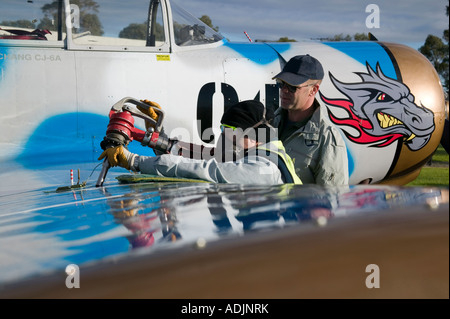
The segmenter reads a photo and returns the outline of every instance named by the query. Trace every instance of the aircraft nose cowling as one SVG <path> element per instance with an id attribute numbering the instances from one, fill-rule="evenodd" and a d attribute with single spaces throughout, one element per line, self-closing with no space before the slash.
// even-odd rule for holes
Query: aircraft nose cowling
<path id="1" fill-rule="evenodd" d="M 389 43 L 382 43 L 392 54 L 393 62 L 397 64 L 398 72 L 402 82 L 407 86 L 414 97 L 414 103 L 429 110 L 431 112 L 425 112 L 427 117 L 432 117 L 423 120 L 430 123 L 434 123 L 434 129 L 428 137 L 420 137 L 429 141 L 420 141 L 422 147 L 409 148 L 407 143 L 414 143 L 414 136 L 409 137 L 409 140 L 405 139 L 401 151 L 397 153 L 398 157 L 395 165 L 384 183 L 401 185 L 408 183 L 413 180 L 419 175 L 421 167 L 429 160 L 440 143 L 444 125 L 445 117 L 445 102 L 443 90 L 439 77 L 435 69 L 428 59 L 418 51 L 414 49 L 404 45 Z"/>

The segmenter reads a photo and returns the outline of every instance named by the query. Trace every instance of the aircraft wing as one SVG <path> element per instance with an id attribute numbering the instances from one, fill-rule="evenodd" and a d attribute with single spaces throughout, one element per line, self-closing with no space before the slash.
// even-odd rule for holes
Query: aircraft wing
<path id="1" fill-rule="evenodd" d="M 343 187 L 321 187 L 313 185 L 281 185 L 277 186 L 220 184 L 159 180 L 155 182 L 123 183 L 128 172 L 113 167 L 108 174 L 103 187 L 94 187 L 99 171 L 96 162 L 86 164 L 73 164 L 74 186 L 70 184 L 70 173 L 66 165 L 31 171 L 13 166 L 1 171 L 0 222 L 0 297 L 5 298 L 379 298 L 439 298 L 448 296 L 448 189 L 376 185 L 362 185 Z M 378 267 L 381 288 L 367 287 L 377 283 L 370 280 L 373 271 L 373 267 Z M 76 266 L 79 288 L 66 272 Z M 81 178 L 78 186 L 78 167 Z"/>

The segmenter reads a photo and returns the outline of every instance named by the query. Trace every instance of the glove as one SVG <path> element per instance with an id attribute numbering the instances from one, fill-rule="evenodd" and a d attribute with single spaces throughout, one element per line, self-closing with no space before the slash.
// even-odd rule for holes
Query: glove
<path id="1" fill-rule="evenodd" d="M 107 148 L 100 156 L 97 160 L 101 160 L 106 157 L 109 163 L 112 167 L 119 166 L 129 170 L 131 169 L 135 171 L 134 162 L 137 155 L 130 152 L 121 145 L 113 148 Z"/>
<path id="2" fill-rule="evenodd" d="M 137 104 L 137 108 L 142 112 L 145 114 L 149 115 L 153 120 L 158 121 L 159 115 L 159 114 L 155 112 L 153 108 L 150 108 L 146 109 L 138 105 Z M 157 108 L 161 109 L 161 106 L 157 103 L 146 99 L 144 100 L 139 100 L 142 102 L 147 104 L 151 106 L 157 107 Z M 148 130 L 149 127 L 153 127 L 154 128 L 151 124 L 146 121 L 145 120 L 146 129 Z"/>

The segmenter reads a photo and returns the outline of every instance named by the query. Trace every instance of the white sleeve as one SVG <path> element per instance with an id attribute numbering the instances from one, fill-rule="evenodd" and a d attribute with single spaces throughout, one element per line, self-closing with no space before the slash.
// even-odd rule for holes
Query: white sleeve
<path id="1" fill-rule="evenodd" d="M 206 160 L 200 160 L 185 158 L 180 156 L 169 154 L 153 157 L 140 156 L 138 160 L 140 173 L 171 177 L 175 177 L 192 178 L 204 180 L 215 183 L 259 184 L 283 184 L 281 173 L 276 165 L 263 157 L 258 157 L 250 156 L 235 162 L 218 162 L 214 159 Z"/>

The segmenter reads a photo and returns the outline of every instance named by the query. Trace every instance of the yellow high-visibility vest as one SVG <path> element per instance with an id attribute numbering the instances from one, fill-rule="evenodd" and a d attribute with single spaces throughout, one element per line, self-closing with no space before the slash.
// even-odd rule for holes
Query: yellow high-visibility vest
<path id="1" fill-rule="evenodd" d="M 267 144 L 271 144 L 275 147 L 268 148 L 264 147 L 257 147 L 258 150 L 262 150 L 270 152 L 276 153 L 281 160 L 276 163 L 285 179 L 285 183 L 292 183 L 301 185 L 303 184 L 301 180 L 295 172 L 294 164 L 290 156 L 286 152 L 283 143 L 279 140 L 277 141 L 272 141 Z"/>

